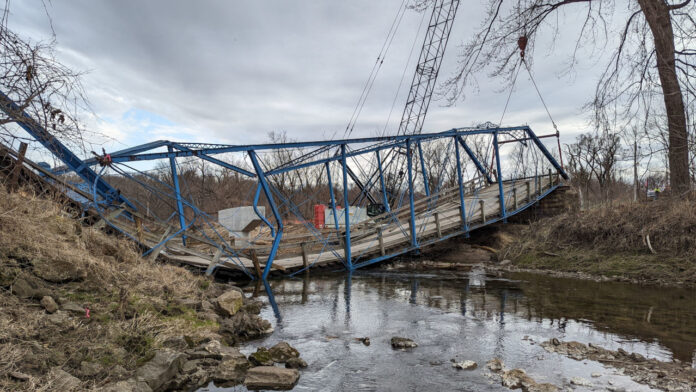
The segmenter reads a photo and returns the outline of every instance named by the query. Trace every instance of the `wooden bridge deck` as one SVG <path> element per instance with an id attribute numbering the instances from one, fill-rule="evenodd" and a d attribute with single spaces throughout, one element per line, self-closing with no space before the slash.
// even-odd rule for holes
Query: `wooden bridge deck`
<path id="1" fill-rule="evenodd" d="M 351 226 L 351 252 L 353 265 L 359 265 L 380 256 L 401 254 L 413 249 L 411 238 L 409 205 L 399 209 Z M 310 267 L 344 263 L 345 253 L 343 239 L 345 229 L 341 226 L 338 230 L 324 230 L 322 239 L 310 236 L 289 236 L 281 241 L 281 249 L 297 248 L 297 252 L 287 252 L 275 257 L 271 269 L 288 272 Z M 464 233 L 461 217 L 458 188 L 454 187 L 415 202 L 417 242 L 422 245 L 434 242 L 445 237 Z M 498 184 L 494 183 L 475 192 L 469 190 L 465 195 L 466 212 L 468 231 L 502 220 L 499 199 Z M 537 179 L 504 182 L 506 211 L 509 216 L 534 203 L 559 182 L 557 177 L 541 176 Z M 166 245 L 165 256 L 173 261 L 206 269 L 215 258 L 211 255 L 204 255 L 183 247 L 180 241 Z M 259 267 L 263 269 L 270 246 L 253 247 L 260 260 Z M 252 257 L 234 257 L 235 261 L 251 271 L 255 269 Z M 220 268 L 240 269 L 230 258 L 222 257 L 218 263 Z"/>

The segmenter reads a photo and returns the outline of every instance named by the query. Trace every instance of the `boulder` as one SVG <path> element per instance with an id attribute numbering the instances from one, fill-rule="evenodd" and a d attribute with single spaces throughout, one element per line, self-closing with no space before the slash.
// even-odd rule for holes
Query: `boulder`
<path id="1" fill-rule="evenodd" d="M 452 364 L 452 367 L 459 369 L 468 370 L 473 370 L 477 368 L 477 363 L 473 361 L 469 360 L 467 360 L 460 362 L 456 362 Z"/>
<path id="2" fill-rule="evenodd" d="M 202 311 L 207 312 L 214 311 L 215 309 L 214 305 L 210 302 L 206 300 L 202 300 L 198 308 L 200 308 Z"/>
<path id="3" fill-rule="evenodd" d="M 225 337 L 226 341 L 231 344 L 235 344 L 241 341 L 257 338 L 274 332 L 270 322 L 256 315 L 243 312 L 239 312 L 230 318 L 221 320 L 219 331 L 221 335 Z"/>
<path id="4" fill-rule="evenodd" d="M 65 326 L 70 322 L 70 318 L 68 314 L 63 311 L 59 310 L 55 312 L 55 313 L 47 315 L 46 319 L 51 323 L 55 325 L 60 327 Z"/>
<path id="5" fill-rule="evenodd" d="M 154 391 L 158 391 L 162 386 L 166 384 L 179 373 L 186 358 L 184 354 L 170 350 L 164 349 L 156 352 L 154 357 L 136 371 L 136 381 L 143 381 Z"/>
<path id="6" fill-rule="evenodd" d="M 573 385 L 589 387 L 593 384 L 589 381 L 581 377 L 572 377 L 570 381 L 571 384 Z"/>
<path id="7" fill-rule="evenodd" d="M 176 350 L 184 350 L 189 348 L 189 342 L 182 334 L 177 336 L 173 336 L 166 339 L 164 341 L 162 344 L 164 347 L 169 348 Z"/>
<path id="8" fill-rule="evenodd" d="M 127 380 L 118 382 L 105 385 L 101 390 L 103 392 L 152 392 L 152 390 L 146 382 L 142 381 L 137 381 L 133 379 L 129 379 Z"/>
<path id="9" fill-rule="evenodd" d="M 222 345 L 219 340 L 211 340 L 203 345 L 202 348 L 206 351 L 214 355 L 215 355 L 216 359 L 224 361 L 230 359 L 241 359 L 246 360 L 245 354 L 243 354 L 236 348 Z"/>
<path id="10" fill-rule="evenodd" d="M 51 296 L 44 296 L 41 300 L 40 302 L 42 306 L 43 306 L 47 313 L 51 314 L 57 311 L 58 307 L 58 306 L 55 301 Z"/>
<path id="11" fill-rule="evenodd" d="M 235 315 L 238 311 L 243 305 L 243 300 L 244 296 L 240 291 L 234 290 L 228 290 L 217 298 L 216 301 L 219 311 L 223 316 L 228 317 Z"/>
<path id="12" fill-rule="evenodd" d="M 244 385 L 251 390 L 265 389 L 280 390 L 288 390 L 293 388 L 299 379 L 299 372 L 294 369 L 286 369 L 273 366 L 261 366 L 249 369 L 246 374 Z"/>
<path id="13" fill-rule="evenodd" d="M 419 346 L 412 340 L 407 338 L 399 337 L 392 337 L 390 343 L 391 341 L 391 346 L 398 349 L 413 348 Z"/>
<path id="14" fill-rule="evenodd" d="M 256 366 L 272 366 L 274 363 L 274 361 L 269 350 L 264 347 L 259 347 L 256 352 L 252 353 L 249 357 L 249 361 Z"/>
<path id="15" fill-rule="evenodd" d="M 51 386 L 53 390 L 64 392 L 74 391 L 79 389 L 81 384 L 80 380 L 58 367 L 52 367 L 47 376 L 49 380 Z"/>
<path id="16" fill-rule="evenodd" d="M 21 298 L 31 298 L 40 299 L 46 296 L 50 295 L 50 291 L 42 286 L 37 279 L 28 276 L 24 276 L 15 280 L 11 287 L 11 292 L 15 295 Z"/>
<path id="17" fill-rule="evenodd" d="M 279 363 L 283 363 L 292 358 L 298 358 L 300 354 L 296 349 L 291 346 L 286 342 L 279 342 L 268 350 L 273 361 Z"/>
<path id="18" fill-rule="evenodd" d="M 32 261 L 34 274 L 39 277 L 47 281 L 55 283 L 59 283 L 71 281 L 80 281 L 86 278 L 87 274 L 83 268 L 68 260 L 39 258 Z"/>
<path id="19" fill-rule="evenodd" d="M 245 359 L 237 358 L 235 359 L 229 359 L 224 361 L 219 364 L 213 373 L 213 378 L 215 382 L 226 384 L 238 384 L 243 382 L 247 371 L 252 365 Z"/>
<path id="20" fill-rule="evenodd" d="M 83 316 L 87 313 L 86 312 L 85 308 L 73 302 L 65 302 L 61 307 L 62 310 L 67 312 L 75 316 Z"/>
<path id="21" fill-rule="evenodd" d="M 288 368 L 294 369 L 305 368 L 308 366 L 306 362 L 301 358 L 289 358 L 285 363 L 285 367 Z"/>
<path id="22" fill-rule="evenodd" d="M 510 389 L 516 389 L 521 388 L 525 390 L 532 386 L 536 385 L 536 382 L 530 377 L 521 369 L 511 369 L 513 370 L 505 371 L 502 375 L 502 385 Z"/>

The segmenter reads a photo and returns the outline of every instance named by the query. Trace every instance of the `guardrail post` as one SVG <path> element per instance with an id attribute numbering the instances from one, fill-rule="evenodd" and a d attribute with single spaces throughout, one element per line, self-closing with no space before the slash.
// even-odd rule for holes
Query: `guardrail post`
<path id="1" fill-rule="evenodd" d="M 325 163 L 327 173 L 329 189 L 330 191 L 331 205 L 335 227 L 336 231 L 337 230 L 339 229 L 338 218 L 336 208 L 335 196 L 334 194 L 330 168 L 329 162 Z"/>
<path id="2" fill-rule="evenodd" d="M 414 197 L 413 184 L 412 161 L 412 156 L 411 139 L 407 137 L 406 141 L 407 153 L 407 165 L 409 193 L 410 213 L 410 224 L 411 240 L 411 244 L 414 248 L 418 247 L 415 220 Z"/>
<path id="3" fill-rule="evenodd" d="M 263 273 L 262 278 L 265 282 L 270 271 L 271 267 L 279 246 L 282 237 L 283 227 L 282 218 L 274 201 L 273 195 L 265 177 L 265 174 L 260 165 L 254 150 L 249 150 L 248 153 L 257 175 L 262 188 L 276 220 L 277 226 L 276 235 L 273 241 L 271 251 L 270 251 Z"/>
<path id="4" fill-rule="evenodd" d="M 499 199 L 501 211 L 501 215 L 504 222 L 507 222 L 507 216 L 505 204 L 505 199 L 503 184 L 503 178 L 501 170 L 501 166 L 499 150 L 498 137 L 498 133 L 494 131 L 493 136 L 493 141 L 495 153 L 496 160 L 497 176 L 499 192 Z"/>
<path id="5" fill-rule="evenodd" d="M 527 203 L 531 202 L 531 181 L 527 180 L 525 183 L 526 187 L 526 201 Z"/>
<path id="6" fill-rule="evenodd" d="M 517 193 L 517 189 L 516 187 L 512 189 L 513 195 L 513 205 L 515 212 L 518 208 L 518 202 Z"/>
<path id="7" fill-rule="evenodd" d="M 434 212 L 434 218 L 436 226 L 437 236 L 439 238 L 443 237 L 442 236 L 441 226 L 440 221 L 440 216 L 438 212 Z"/>
<path id="8" fill-rule="evenodd" d="M 552 171 L 551 169 L 548 169 L 549 188 L 551 188 L 553 186 Z"/>
<path id="9" fill-rule="evenodd" d="M 459 196 L 460 208 L 459 207 L 462 229 L 468 236 L 468 229 L 466 219 L 465 201 L 464 194 L 462 179 L 461 159 L 460 155 L 459 146 L 455 137 L 453 141 L 455 145 L 455 153 L 457 173 L 458 183 Z M 440 232 L 438 223 L 438 234 Z"/>
<path id="10" fill-rule="evenodd" d="M 347 178 L 348 174 L 346 156 L 346 144 L 341 144 L 341 160 L 343 171 L 343 190 L 345 225 L 345 250 L 344 248 L 346 262 L 349 270 L 353 271 L 351 249 L 350 218 L 349 209 L 348 182 Z"/>
<path id="11" fill-rule="evenodd" d="M 380 179 L 380 183 L 383 197 L 383 201 L 386 212 L 390 212 L 391 211 L 389 203 L 385 185 L 384 180 L 382 164 L 379 150 L 376 150 L 376 155 L 378 166 Z"/>
<path id="12" fill-rule="evenodd" d="M 304 242 L 300 244 L 301 248 L 303 264 L 303 268 L 305 268 L 305 269 L 309 266 L 308 259 L 307 243 L 304 243 Z"/>
<path id="13" fill-rule="evenodd" d="M 485 206 L 484 207 L 485 201 L 483 200 L 479 200 L 480 210 L 482 221 L 482 222 L 484 225 L 486 221 Z"/>
<path id="14" fill-rule="evenodd" d="M 170 163 L 171 173 L 172 176 L 176 199 L 180 226 L 180 229 L 184 229 L 186 225 L 185 222 L 184 210 L 183 206 L 182 201 L 178 176 L 176 165 L 176 158 L 171 154 L 169 158 Z M 182 233 L 182 242 L 183 246 L 186 246 L 186 237 L 184 233 Z M 174 149 L 170 146 L 168 146 L 168 152 L 172 153 Z"/>

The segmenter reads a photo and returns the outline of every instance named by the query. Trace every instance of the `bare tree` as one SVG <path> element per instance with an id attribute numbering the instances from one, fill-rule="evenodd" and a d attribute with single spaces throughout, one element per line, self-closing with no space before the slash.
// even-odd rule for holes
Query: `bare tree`
<path id="1" fill-rule="evenodd" d="M 637 110 L 656 109 L 661 100 L 667 126 L 669 149 L 669 166 L 673 188 L 679 191 L 690 190 L 687 119 L 684 97 L 696 97 L 696 87 L 692 80 L 696 65 L 694 3 L 688 0 L 673 5 L 664 0 L 640 0 L 623 5 L 628 11 L 628 15 L 616 29 L 620 32 L 619 40 L 614 40 L 612 21 L 619 1 L 565 0 L 526 0 L 508 4 L 501 0 L 489 0 L 485 20 L 473 38 L 463 46 L 457 72 L 445 82 L 451 102 L 462 96 L 464 88 L 475 82 L 474 76 L 494 65 L 490 76 L 506 78 L 510 83 L 523 60 L 518 54 L 518 46 L 526 47 L 527 61 L 532 59 L 536 42 L 543 35 L 554 37 L 556 42 L 565 29 L 560 14 L 561 10 L 582 13 L 584 19 L 569 63 L 574 65 L 583 47 L 600 48 L 593 53 L 604 51 L 604 47 L 614 45 L 611 59 L 604 70 L 588 107 L 597 114 L 598 124 L 607 111 L 619 113 L 627 119 L 634 115 Z"/>

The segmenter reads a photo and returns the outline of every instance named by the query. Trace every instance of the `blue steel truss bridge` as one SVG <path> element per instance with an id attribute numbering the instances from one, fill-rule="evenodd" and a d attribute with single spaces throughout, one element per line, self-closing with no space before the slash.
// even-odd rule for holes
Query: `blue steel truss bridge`
<path id="1" fill-rule="evenodd" d="M 84 160 L 80 159 L 24 112 L 19 125 L 66 165 L 51 169 L 24 159 L 23 165 L 60 189 L 81 205 L 84 213 L 97 217 L 95 226 L 113 230 L 135 241 L 142 248 L 144 257 L 163 257 L 171 261 L 201 267 L 212 273 L 219 269 L 240 271 L 252 278 L 266 279 L 270 273 L 292 274 L 320 266 L 340 266 L 350 271 L 402 255 L 457 236 L 467 236 L 473 230 L 502 221 L 526 209 L 561 186 L 568 176 L 541 138 L 555 135 L 538 136 L 527 126 L 500 128 L 457 128 L 437 133 L 318 141 L 247 145 L 198 144 L 158 141 Z M 232 173 L 247 182 L 251 191 L 234 206 L 251 206 L 262 225 L 244 241 L 237 241 L 212 213 L 206 211 L 192 197 L 179 172 L 193 160 L 205 161 L 219 171 Z M 326 225 L 316 225 L 306 206 L 326 203 L 330 218 Z M 171 214 L 158 216 L 149 210 L 148 203 L 156 199 L 171 203 Z M 136 164 L 145 161 L 161 161 L 158 174 L 134 168 Z M 387 168 L 400 162 L 402 167 L 389 170 L 404 178 L 390 187 Z M 8 97 L 1 96 L 4 110 L 20 110 Z M 376 211 L 357 220 L 354 213 L 359 207 Z M 310 178 L 313 186 L 299 185 L 292 178 Z M 363 186 L 358 188 L 348 173 L 352 170 Z M 130 184 L 128 193 L 113 184 Z"/>

